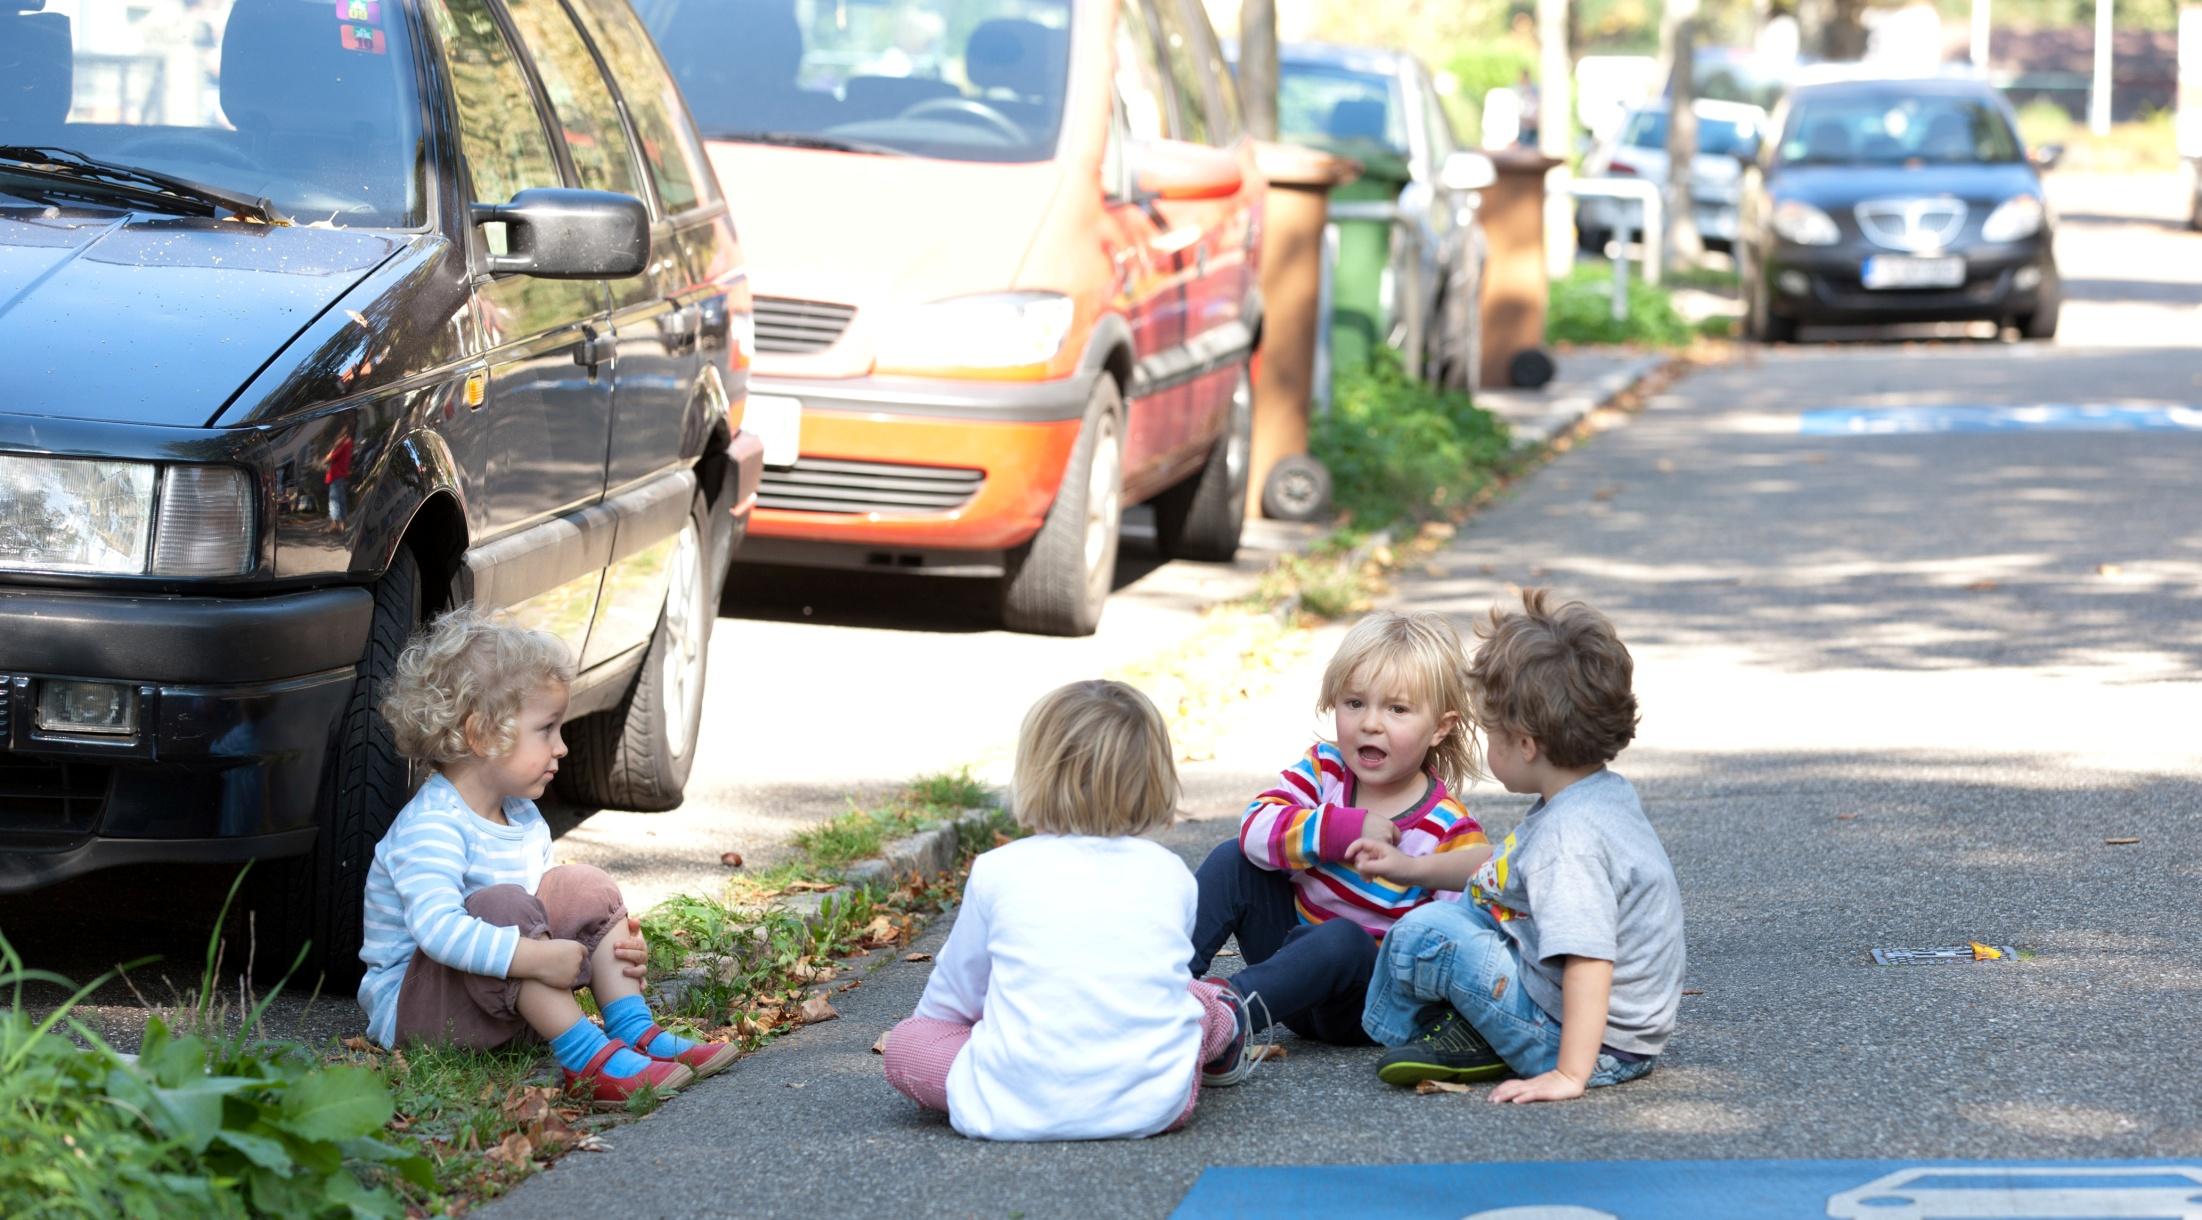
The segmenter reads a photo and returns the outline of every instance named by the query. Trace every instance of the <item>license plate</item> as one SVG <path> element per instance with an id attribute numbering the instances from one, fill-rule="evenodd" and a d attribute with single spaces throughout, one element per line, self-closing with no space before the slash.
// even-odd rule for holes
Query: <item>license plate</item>
<path id="1" fill-rule="evenodd" d="M 1930 258 L 1897 256 L 1873 256 L 1864 261 L 1862 272 L 1863 286 L 1868 289 L 1947 288 L 1962 285 L 1965 279 L 1965 264 L 1963 258 L 1953 257 Z"/>
<path id="2" fill-rule="evenodd" d="M 763 464 L 768 467 L 785 468 L 793 466 L 799 457 L 803 406 L 801 400 L 789 397 L 762 395 L 752 395 L 747 398 L 742 418 L 742 428 L 758 436 L 764 445 Z"/>

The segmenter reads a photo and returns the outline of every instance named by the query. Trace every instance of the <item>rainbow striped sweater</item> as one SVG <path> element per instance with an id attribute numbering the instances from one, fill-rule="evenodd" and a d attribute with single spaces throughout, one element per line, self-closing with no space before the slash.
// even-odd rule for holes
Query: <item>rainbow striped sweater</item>
<path id="1" fill-rule="evenodd" d="M 1360 834 L 1367 811 L 1354 805 L 1356 780 L 1336 745 L 1320 742 L 1281 774 L 1280 784 L 1255 797 L 1243 814 L 1238 842 L 1245 857 L 1260 868 L 1293 873 L 1298 918 L 1309 925 L 1346 917 L 1379 939 L 1405 913 L 1440 896 L 1439 892 L 1364 876 L 1342 862 L 1347 848 Z M 1433 773 L 1428 791 L 1416 805 L 1392 818 L 1401 831 L 1399 848 L 1411 857 L 1467 848 L 1488 842 L 1481 826 Z"/>

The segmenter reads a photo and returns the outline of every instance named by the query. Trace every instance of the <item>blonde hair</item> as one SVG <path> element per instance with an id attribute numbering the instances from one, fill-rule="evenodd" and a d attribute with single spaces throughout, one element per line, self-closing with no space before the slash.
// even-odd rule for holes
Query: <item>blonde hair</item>
<path id="1" fill-rule="evenodd" d="M 568 650 L 559 638 L 461 606 L 438 617 L 429 627 L 413 636 L 401 653 L 381 707 L 400 754 L 441 766 L 476 755 L 467 735 L 492 748 L 489 757 L 503 756 L 515 745 L 517 717 L 528 695 L 546 683 L 570 684 L 574 675 Z"/>
<path id="2" fill-rule="evenodd" d="M 1579 600 L 1552 605 L 1548 589 L 1524 590 L 1521 611 L 1503 612 L 1495 606 L 1476 632 L 1481 641 L 1470 669 L 1477 720 L 1486 731 L 1502 729 L 1527 734 L 1554 764 L 1568 769 L 1602 764 L 1617 756 L 1632 740 L 1640 717 L 1632 686 L 1634 661 L 1608 618 Z"/>
<path id="3" fill-rule="evenodd" d="M 1350 630 L 1326 668 L 1316 708 L 1319 713 L 1330 713 L 1348 688 L 1358 681 L 1367 687 L 1396 683 L 1440 720 L 1452 713 L 1455 725 L 1430 751 L 1423 761 L 1449 789 L 1459 791 L 1482 774 L 1475 722 L 1471 716 L 1467 661 L 1461 639 L 1448 620 L 1439 614 L 1378 611 L 1363 618 Z"/>
<path id="4" fill-rule="evenodd" d="M 1038 833 L 1135 837 L 1168 827 L 1173 820 L 1180 791 L 1167 729 L 1152 701 L 1134 687 L 1111 680 L 1086 680 L 1065 685 L 1040 699 L 1026 714 L 1020 731 L 1014 773 L 1014 814 L 1020 825 Z"/>

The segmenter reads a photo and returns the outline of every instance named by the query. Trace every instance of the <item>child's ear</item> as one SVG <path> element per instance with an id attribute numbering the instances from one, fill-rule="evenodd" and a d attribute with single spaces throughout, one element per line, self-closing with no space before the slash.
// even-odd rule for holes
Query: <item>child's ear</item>
<path id="1" fill-rule="evenodd" d="M 1462 721 L 1458 712 L 1448 711 L 1439 719 L 1433 741 L 1433 745 L 1444 741 L 1461 728 Z"/>
<path id="2" fill-rule="evenodd" d="M 463 736 L 469 752 L 477 758 L 487 759 L 493 755 L 489 747 L 492 739 L 482 718 L 477 714 L 467 716 L 463 726 Z"/>

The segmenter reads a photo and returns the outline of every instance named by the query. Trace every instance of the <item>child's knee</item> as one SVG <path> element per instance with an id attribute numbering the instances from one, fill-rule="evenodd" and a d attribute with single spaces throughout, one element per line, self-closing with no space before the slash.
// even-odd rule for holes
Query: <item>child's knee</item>
<path id="1" fill-rule="evenodd" d="M 549 921 L 544 904 L 537 896 L 516 885 L 503 884 L 486 887 L 467 896 L 464 905 L 469 914 L 487 923 L 518 928 L 524 938 L 537 939 L 548 936 Z"/>
<path id="2" fill-rule="evenodd" d="M 570 864 L 552 868 L 543 875 L 537 892 L 555 933 L 563 938 L 579 939 L 594 946 L 611 924 L 628 914 L 617 884 L 605 871 L 588 865 Z"/>

